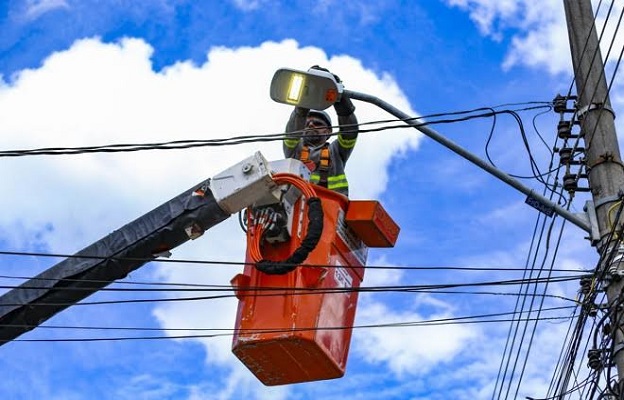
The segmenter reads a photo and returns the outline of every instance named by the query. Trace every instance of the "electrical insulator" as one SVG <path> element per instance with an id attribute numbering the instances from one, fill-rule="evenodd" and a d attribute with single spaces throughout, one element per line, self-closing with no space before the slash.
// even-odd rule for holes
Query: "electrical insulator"
<path id="1" fill-rule="evenodd" d="M 603 368 L 603 364 L 600 358 L 601 358 L 601 351 L 597 349 L 592 349 L 588 351 L 588 365 L 591 369 L 596 370 Z"/>
<path id="2" fill-rule="evenodd" d="M 563 187 L 566 191 L 571 192 L 576 192 L 578 188 L 578 186 L 576 174 L 570 173 L 568 173 L 564 175 L 563 180 Z"/>
<path id="3" fill-rule="evenodd" d="M 570 100 L 576 100 L 578 96 L 570 95 L 572 96 L 567 96 L 565 97 L 559 94 L 553 99 L 553 108 L 554 112 L 561 114 L 564 113 L 572 113 L 576 111 L 573 109 L 567 108 L 567 102 Z"/>
<path id="4" fill-rule="evenodd" d="M 573 139 L 581 137 L 579 136 L 581 135 L 572 134 L 572 127 L 573 123 L 570 121 L 566 121 L 562 120 L 558 122 L 557 130 L 558 138 L 565 140 L 568 139 Z"/>
<path id="5" fill-rule="evenodd" d="M 569 165 L 572 161 L 572 157 L 573 153 L 572 148 L 563 148 L 559 150 L 560 162 L 561 164 L 565 165 Z"/>
<path id="6" fill-rule="evenodd" d="M 567 111 L 567 98 L 562 96 L 558 94 L 554 99 L 553 102 L 553 108 L 556 113 L 563 113 Z"/>
<path id="7" fill-rule="evenodd" d="M 569 121 L 559 121 L 557 128 L 558 137 L 561 139 L 565 139 L 570 138 L 572 137 L 571 128 L 571 122 Z"/>

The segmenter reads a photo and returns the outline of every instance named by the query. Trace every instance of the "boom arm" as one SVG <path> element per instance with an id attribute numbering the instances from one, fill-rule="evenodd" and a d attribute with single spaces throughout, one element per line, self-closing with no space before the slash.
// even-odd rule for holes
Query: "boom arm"
<path id="1" fill-rule="evenodd" d="M 272 181 L 268 163 L 259 152 L 212 178 L 197 185 L 87 247 L 17 287 L 0 296 L 0 345 L 12 340 L 41 324 L 56 314 L 142 266 L 152 260 L 189 240 L 199 237 L 205 231 L 225 220 L 232 214 L 259 201 L 275 200 L 277 185 Z"/>

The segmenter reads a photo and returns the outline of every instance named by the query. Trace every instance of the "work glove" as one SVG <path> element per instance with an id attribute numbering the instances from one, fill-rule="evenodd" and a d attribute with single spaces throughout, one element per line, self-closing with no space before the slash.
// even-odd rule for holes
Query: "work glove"
<path id="1" fill-rule="evenodd" d="M 327 72 L 333 75 L 337 83 L 342 83 L 342 82 L 338 75 L 332 73 L 332 72 L 325 68 L 321 67 L 317 65 L 315 65 L 311 67 L 310 66 L 309 70 L 315 69 L 316 70 L 320 70 L 326 72 Z"/>
<path id="2" fill-rule="evenodd" d="M 340 101 L 335 103 L 334 106 L 336 112 L 338 116 L 346 116 L 350 115 L 355 111 L 355 107 L 352 102 L 351 99 L 343 95 Z M 324 71 L 332 74 L 334 77 L 337 83 L 342 83 L 342 82 L 338 75 L 334 74 L 326 68 L 321 67 L 317 65 L 315 65 L 309 68 L 314 69 Z"/>
<path id="3" fill-rule="evenodd" d="M 306 108 L 295 106 L 294 113 L 299 117 L 307 117 L 309 110 L 310 109 Z"/>
<path id="4" fill-rule="evenodd" d="M 351 115 L 355 111 L 355 107 L 350 98 L 346 96 L 343 94 L 340 101 L 334 103 L 334 108 L 338 116 L 346 116 Z"/>

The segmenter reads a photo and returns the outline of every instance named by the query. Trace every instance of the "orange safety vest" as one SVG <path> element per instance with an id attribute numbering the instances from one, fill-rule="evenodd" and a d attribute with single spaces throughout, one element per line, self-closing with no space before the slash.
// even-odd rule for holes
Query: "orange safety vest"
<path id="1" fill-rule="evenodd" d="M 304 145 L 301 150 L 299 159 L 309 168 L 312 173 L 318 170 L 320 178 L 318 184 L 319 185 L 327 188 L 328 184 L 328 179 L 330 163 L 330 152 L 328 143 L 325 143 L 320 150 L 320 155 L 318 163 L 317 163 L 310 159 L 310 150 L 308 146 Z"/>

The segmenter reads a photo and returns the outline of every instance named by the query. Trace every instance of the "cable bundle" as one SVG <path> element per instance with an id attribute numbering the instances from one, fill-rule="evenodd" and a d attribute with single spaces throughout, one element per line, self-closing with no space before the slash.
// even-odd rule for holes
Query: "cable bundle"
<path id="1" fill-rule="evenodd" d="M 269 274 L 284 274 L 292 271 L 307 258 L 309 254 L 317 245 L 322 233 L 323 227 L 323 212 L 321 202 L 311 184 L 307 182 L 297 175 L 286 173 L 280 173 L 273 176 L 273 180 L 278 184 L 289 184 L 294 186 L 300 190 L 303 195 L 307 199 L 306 203 L 308 207 L 308 226 L 306 236 L 302 241 L 299 247 L 285 260 L 281 261 L 265 260 L 261 252 L 260 245 L 264 234 L 270 226 L 271 222 L 273 218 L 261 213 L 258 218 L 254 218 L 254 223 L 249 225 L 254 228 L 248 230 L 248 238 L 250 255 L 255 264 L 256 268 L 260 271 Z"/>

